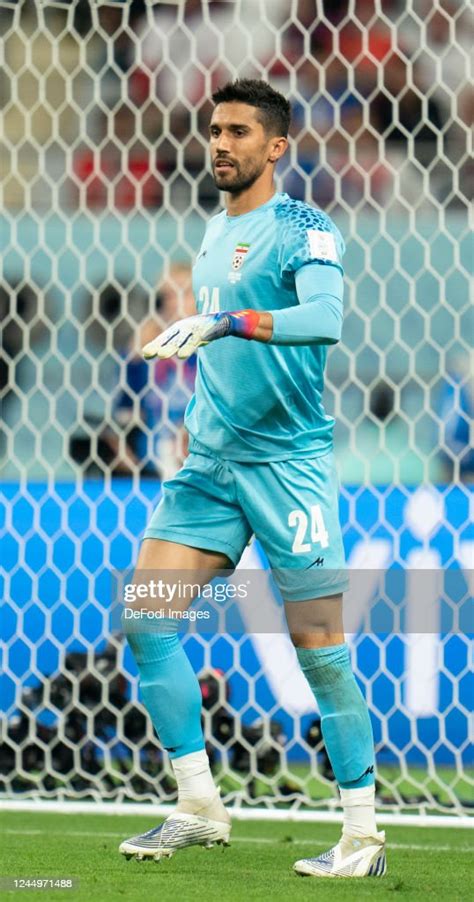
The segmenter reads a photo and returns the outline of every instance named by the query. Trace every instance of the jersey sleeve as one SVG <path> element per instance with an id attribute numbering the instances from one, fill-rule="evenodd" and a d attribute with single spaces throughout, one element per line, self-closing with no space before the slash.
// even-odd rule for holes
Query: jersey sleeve
<path id="1" fill-rule="evenodd" d="M 284 206 L 281 214 L 282 236 L 279 259 L 281 274 L 288 273 L 295 273 L 306 264 L 314 262 L 326 266 L 336 267 L 343 274 L 342 259 L 345 248 L 343 240 L 338 230 L 328 215 L 299 201 L 291 201 Z"/>

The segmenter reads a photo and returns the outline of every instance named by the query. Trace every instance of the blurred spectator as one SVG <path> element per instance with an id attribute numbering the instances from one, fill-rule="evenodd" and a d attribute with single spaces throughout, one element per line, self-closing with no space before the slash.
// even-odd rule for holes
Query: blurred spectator
<path id="1" fill-rule="evenodd" d="M 352 207 L 373 201 L 383 206 L 391 185 L 391 176 L 389 168 L 381 157 L 381 151 L 375 129 L 365 123 L 362 97 L 348 91 L 339 76 L 344 71 L 344 67 L 332 69 L 333 81 L 326 82 L 326 93 L 315 93 L 316 79 L 311 75 L 312 63 L 308 60 L 302 68 L 299 94 L 304 103 L 294 103 L 293 133 L 297 136 L 296 158 L 298 166 L 290 170 L 285 177 L 284 187 L 292 196 L 308 200 L 305 184 L 309 178 L 311 186 L 309 196 L 317 205 L 329 209 L 336 199 Z M 310 111 L 310 129 L 304 127 Z M 324 142 L 324 154 L 319 148 Z M 339 191 L 335 186 L 339 178 Z"/>
<path id="2" fill-rule="evenodd" d="M 135 45 L 132 36 L 145 9 L 144 3 L 135 2 L 123 7 L 102 6 L 97 11 L 99 29 L 94 36 L 94 51 L 91 55 L 92 68 L 97 72 L 97 92 L 90 99 L 87 134 L 74 155 L 71 191 L 76 203 L 80 198 L 91 208 L 113 207 L 119 210 L 127 210 L 133 207 L 146 208 L 160 206 L 163 194 L 161 175 L 166 169 L 166 160 L 161 160 L 154 145 L 162 124 L 162 118 L 155 106 L 153 112 L 153 126 L 151 130 L 143 127 L 142 114 L 134 97 Z M 76 17 L 77 27 L 84 32 L 90 17 L 90 10 L 83 9 Z"/>
<path id="3" fill-rule="evenodd" d="M 11 283 L 6 281 L 0 287 L 0 313 L 2 353 L 0 357 L 0 404 L 2 412 L 2 421 L 8 426 L 12 417 L 16 417 L 10 406 L 37 384 L 37 366 L 40 362 L 30 355 L 36 352 L 37 346 L 46 333 L 45 323 L 40 314 L 40 306 L 37 292 L 30 285 L 17 283 L 13 279 Z M 2 435 L 1 455 L 5 453 L 4 440 Z M 23 355 L 25 349 L 28 353 Z"/>
<path id="4" fill-rule="evenodd" d="M 344 399 L 348 418 L 337 423 L 339 433 L 336 451 L 341 481 L 345 484 L 371 484 L 377 486 L 388 486 L 398 481 L 406 485 L 415 485 L 427 478 L 434 483 L 441 482 L 440 466 L 436 460 L 428 460 L 433 447 L 432 437 L 426 429 L 424 436 L 410 442 L 410 404 L 416 407 L 416 386 L 409 399 L 405 398 L 402 407 L 396 397 L 396 389 L 384 381 L 378 381 L 367 391 L 369 411 L 365 412 L 365 398 L 361 405 L 360 390 L 356 384 L 344 390 Z M 353 429 L 353 422 L 358 421 L 355 435 Z"/>
<path id="5" fill-rule="evenodd" d="M 389 420 L 394 411 L 394 405 L 395 397 L 393 388 L 386 383 L 382 381 L 374 386 L 370 394 L 369 403 L 370 412 L 376 421 L 384 422 L 388 419 Z"/>
<path id="6" fill-rule="evenodd" d="M 467 209 L 470 204 L 474 182 L 474 159 L 470 151 L 474 121 L 474 93 L 471 86 L 468 85 L 458 92 L 456 100 L 456 119 L 450 119 L 445 132 L 445 148 L 446 162 L 444 170 L 444 179 L 441 187 L 440 198 L 449 208 Z"/>
<path id="7" fill-rule="evenodd" d="M 75 324 L 80 326 L 83 338 L 69 365 L 69 381 L 77 408 L 75 423 L 69 442 L 69 454 L 74 463 L 79 465 L 86 476 L 102 476 L 109 472 L 115 475 L 129 475 L 135 471 L 137 459 L 114 422 L 111 399 L 116 388 L 119 374 L 119 351 L 130 333 L 121 315 L 122 311 L 123 295 L 112 284 L 88 299 L 82 298 L 80 311 L 76 313 Z"/>
<path id="8" fill-rule="evenodd" d="M 167 360 L 145 361 L 140 352 L 141 347 L 159 334 L 160 330 L 178 319 L 196 313 L 191 281 L 191 267 L 186 264 L 176 263 L 170 267 L 169 274 L 160 287 L 155 306 L 157 316 L 149 319 L 142 325 L 138 340 L 138 346 L 132 347 L 132 356 L 125 365 L 125 386 L 117 398 L 115 406 L 115 420 L 123 429 L 127 444 L 139 465 L 141 475 L 168 478 L 176 471 L 187 451 L 187 434 L 183 427 L 185 409 L 193 391 L 196 368 L 196 354 L 184 361 L 173 358 Z"/>
<path id="9" fill-rule="evenodd" d="M 9 283 L 5 282 L 0 288 L 0 321 L 2 325 L 1 344 L 3 353 L 0 359 L 0 392 L 4 391 L 3 402 L 6 401 L 8 392 L 16 387 L 21 389 L 22 373 L 22 363 L 26 363 L 20 359 L 24 349 L 35 350 L 37 346 L 45 334 L 45 323 L 40 313 L 40 305 L 37 291 L 28 284 Z"/>
<path id="10" fill-rule="evenodd" d="M 446 113 L 449 113 L 449 99 L 445 87 L 451 92 L 457 92 L 469 83 L 474 21 L 470 4 L 457 0 L 439 0 L 435 3 L 431 0 L 418 0 L 415 8 L 416 18 L 415 23 L 410 16 L 403 17 L 399 25 L 399 34 L 411 57 L 419 61 L 428 88 L 436 91 L 446 104 Z"/>
<path id="11" fill-rule="evenodd" d="M 18 297 L 16 303 L 16 310 L 13 309 L 12 287 L 1 285 L 0 290 L 0 321 L 2 325 L 2 355 L 0 359 L 0 392 L 2 392 L 2 399 L 4 404 L 8 392 L 12 386 L 10 374 L 10 365 L 17 357 L 23 345 L 23 332 L 18 320 L 11 317 L 16 315 L 21 317 L 23 305 Z"/>
<path id="12" fill-rule="evenodd" d="M 408 64 L 402 55 L 393 52 L 387 60 L 384 70 L 384 89 L 371 101 L 371 121 L 384 137 L 389 147 L 398 146 L 404 153 L 408 152 L 409 143 L 413 137 L 415 159 L 424 167 L 429 166 L 436 154 L 438 136 L 443 126 L 443 117 L 440 105 L 434 95 L 425 97 L 426 88 L 420 68 L 416 63 Z"/>
<path id="13" fill-rule="evenodd" d="M 156 207 L 160 205 L 163 193 L 162 173 L 166 171 L 166 164 L 156 159 L 157 155 L 154 149 L 135 137 L 137 130 L 137 114 L 126 104 L 121 104 L 110 114 L 101 113 L 99 129 L 104 138 L 99 154 L 93 145 L 83 143 L 74 157 L 74 174 L 73 193 L 77 200 L 82 195 L 88 208 L 112 207 L 113 209 L 125 211 L 131 208 L 141 208 Z M 104 139 L 111 120 L 113 127 L 109 139 Z"/>
<path id="14" fill-rule="evenodd" d="M 462 482 L 472 482 L 474 478 L 474 450 L 471 432 L 474 419 L 474 382 L 470 374 L 460 367 L 455 370 L 450 370 L 441 391 L 439 401 L 439 416 L 443 425 L 442 429 L 440 458 L 443 465 L 445 476 L 448 481 L 458 478 L 457 470 L 459 465 L 459 477 Z"/>

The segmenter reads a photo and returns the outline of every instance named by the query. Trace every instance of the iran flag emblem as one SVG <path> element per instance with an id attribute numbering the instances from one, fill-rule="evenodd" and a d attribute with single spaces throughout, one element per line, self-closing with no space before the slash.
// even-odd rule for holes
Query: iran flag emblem
<path id="1" fill-rule="evenodd" d="M 232 263 L 232 269 L 236 270 L 240 269 L 244 261 L 249 249 L 250 245 L 243 243 L 239 243 L 235 249 L 233 258 Z"/>

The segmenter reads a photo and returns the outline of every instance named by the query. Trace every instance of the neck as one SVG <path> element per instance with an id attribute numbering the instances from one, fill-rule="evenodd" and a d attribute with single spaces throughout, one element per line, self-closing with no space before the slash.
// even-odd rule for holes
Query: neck
<path id="1" fill-rule="evenodd" d="M 268 202 L 274 196 L 276 189 L 273 180 L 270 183 L 260 184 L 256 182 L 249 188 L 237 194 L 226 193 L 226 209 L 229 216 L 237 216 L 250 212 Z"/>

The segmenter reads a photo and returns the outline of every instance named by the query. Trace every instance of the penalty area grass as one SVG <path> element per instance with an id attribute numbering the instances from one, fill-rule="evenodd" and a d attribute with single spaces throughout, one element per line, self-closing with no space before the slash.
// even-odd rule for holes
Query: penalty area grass
<path id="1" fill-rule="evenodd" d="M 30 890 L 38 897 L 50 900 L 69 899 L 73 902 L 110 902 L 114 900 L 177 902 L 257 902 L 298 900 L 420 899 L 433 895 L 449 901 L 467 899 L 472 881 L 472 832 L 459 828 L 387 827 L 388 874 L 383 878 L 329 880 L 298 876 L 292 872 L 292 864 L 299 858 L 313 856 L 326 850 L 337 841 L 340 832 L 337 825 L 270 821 L 234 822 L 230 848 L 192 848 L 176 853 L 171 859 L 159 862 L 127 860 L 117 852 L 121 840 L 156 826 L 153 817 L 76 814 L 52 814 L 13 812 L 0 812 L 2 843 L 0 874 L 2 878 L 74 878 L 79 883 L 72 889 Z M 2 899 L 26 894 L 24 890 L 8 890 L 2 885 Z"/>

